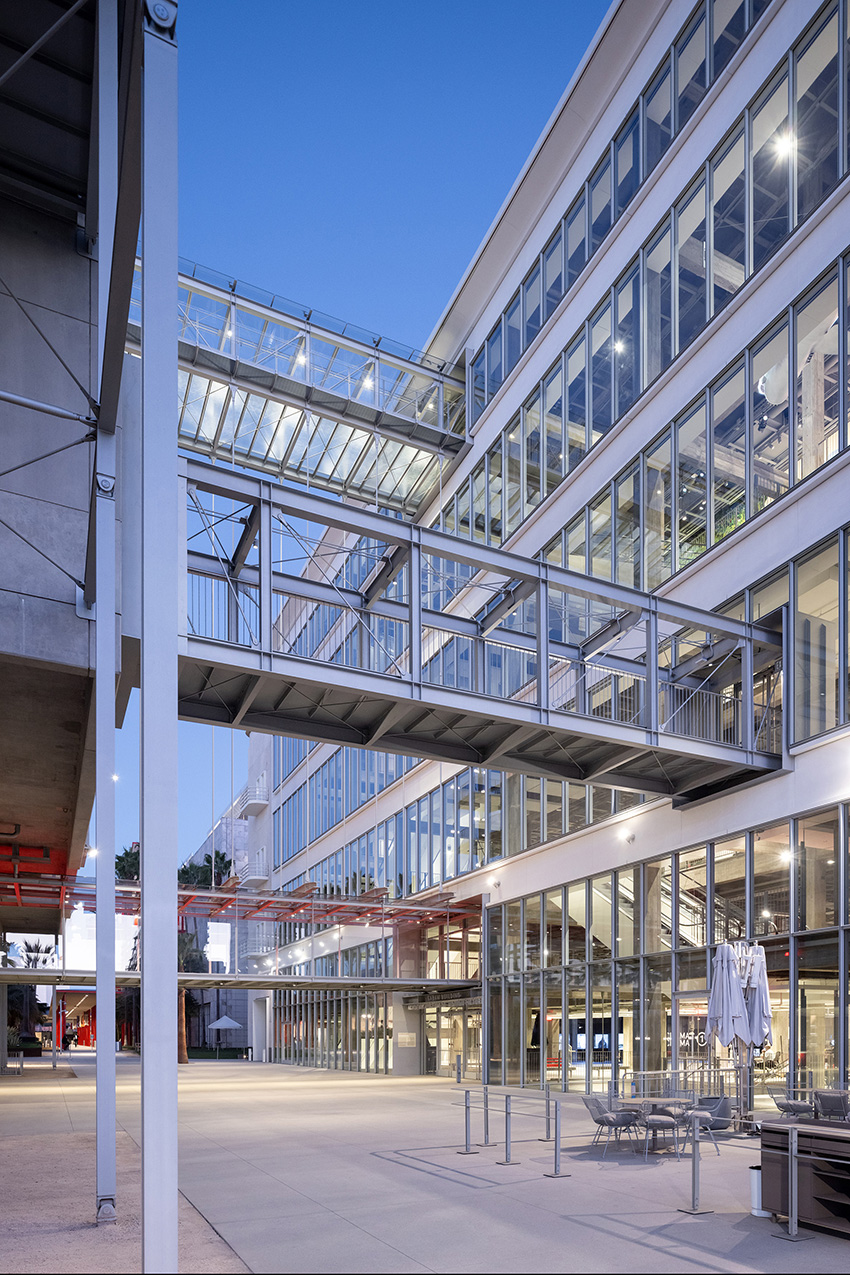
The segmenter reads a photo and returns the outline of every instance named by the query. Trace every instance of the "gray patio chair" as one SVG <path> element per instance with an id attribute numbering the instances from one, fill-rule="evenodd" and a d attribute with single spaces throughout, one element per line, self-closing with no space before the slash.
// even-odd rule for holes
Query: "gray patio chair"
<path id="1" fill-rule="evenodd" d="M 727 1130 L 732 1124 L 732 1107 L 730 1097 L 725 1095 L 716 1097 L 708 1096 L 700 1098 L 697 1107 L 684 1114 L 682 1120 L 685 1130 L 681 1150 L 684 1151 L 693 1132 L 693 1116 L 698 1113 L 700 1130 L 708 1134 L 718 1155 L 720 1154 L 718 1143 L 714 1135 L 716 1131 Z"/>
<path id="2" fill-rule="evenodd" d="M 790 1098 L 784 1087 L 767 1085 L 767 1089 L 770 1096 L 781 1113 L 791 1118 L 802 1116 L 812 1116 L 814 1112 L 813 1103 L 803 1100 Z"/>
<path id="3" fill-rule="evenodd" d="M 835 1120 L 847 1120 L 850 1113 L 850 1097 L 846 1091 L 823 1089 L 814 1091 L 814 1104 L 816 1112 L 820 1118 Z"/>
<path id="4" fill-rule="evenodd" d="M 677 1159 L 680 1159 L 678 1132 L 680 1116 L 674 1114 L 669 1108 L 657 1108 L 657 1110 L 641 1114 L 640 1123 L 645 1129 L 644 1152 L 644 1159 L 648 1160 L 649 1140 L 652 1134 L 654 1142 L 659 1134 L 672 1134 L 674 1147 L 676 1151 Z"/>
<path id="5" fill-rule="evenodd" d="M 595 1146 L 601 1138 L 603 1131 L 608 1130 L 602 1157 L 604 1160 L 613 1132 L 615 1139 L 618 1143 L 623 1131 L 631 1138 L 639 1118 L 636 1112 L 628 1110 L 609 1111 L 599 1098 L 583 1096 L 582 1100 L 597 1127 L 591 1146 Z"/>

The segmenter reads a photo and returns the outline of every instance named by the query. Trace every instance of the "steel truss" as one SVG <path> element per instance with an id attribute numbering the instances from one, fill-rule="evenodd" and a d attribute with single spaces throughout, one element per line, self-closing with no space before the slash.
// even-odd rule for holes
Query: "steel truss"
<path id="1" fill-rule="evenodd" d="M 248 511 L 240 546 L 229 561 L 217 547 L 210 517 L 202 516 L 212 551 L 185 550 L 186 589 L 180 639 L 179 707 L 181 717 L 309 739 L 508 770 L 694 800 L 774 772 L 782 765 L 781 714 L 769 703 L 758 703 L 753 687 L 759 671 L 781 659 L 783 634 L 452 536 L 187 458 L 179 465 L 188 503 L 197 511 L 210 496 Z M 279 571 L 273 557 L 273 527 L 292 529 L 292 521 L 318 523 L 335 534 L 320 550 L 303 542 L 311 557 L 309 577 Z M 362 538 L 387 548 L 356 590 L 338 583 L 339 565 Z M 223 630 L 200 603 L 205 590 L 226 592 L 232 620 Z M 305 646 L 305 616 L 319 616 L 321 639 Z"/>

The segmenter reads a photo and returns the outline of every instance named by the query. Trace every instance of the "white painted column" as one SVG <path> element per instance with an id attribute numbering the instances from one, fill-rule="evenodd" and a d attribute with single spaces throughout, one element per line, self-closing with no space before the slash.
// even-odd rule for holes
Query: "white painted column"
<path id="1" fill-rule="evenodd" d="M 142 143 L 142 466 L 141 757 L 142 1181 L 142 1260 L 145 1273 L 177 1272 L 177 899 L 176 894 L 178 785 L 177 684 L 177 647 L 179 595 L 179 531 L 176 422 L 177 356 L 175 316 L 177 311 L 177 51 L 174 36 L 177 6 L 169 0 L 145 1 Z"/>
<path id="2" fill-rule="evenodd" d="M 96 1077 L 96 1215 L 98 1224 L 115 1222 L 116 1208 L 115 915 L 115 688 L 116 666 L 116 533 L 115 504 L 116 454 L 115 421 L 101 421 L 96 446 L 93 518 L 95 525 L 95 637 L 96 845 L 96 994 L 97 1016 Z M 118 24 L 116 0 L 99 0 L 97 18 L 98 106 L 98 327 L 98 385 L 101 380 L 110 288 L 117 201 L 118 165 Z"/>

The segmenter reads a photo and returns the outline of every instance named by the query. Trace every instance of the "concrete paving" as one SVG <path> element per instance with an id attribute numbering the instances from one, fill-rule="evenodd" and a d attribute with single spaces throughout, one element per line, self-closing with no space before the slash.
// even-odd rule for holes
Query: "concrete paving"
<path id="1" fill-rule="evenodd" d="M 648 1271 L 669 1272 L 850 1272 L 850 1242 L 814 1231 L 799 1245 L 773 1238 L 777 1224 L 749 1216 L 749 1164 L 759 1162 L 757 1139 L 724 1141 L 719 1158 L 709 1146 L 702 1157 L 702 1206 L 715 1212 L 695 1218 L 677 1211 L 690 1203 L 691 1160 L 664 1153 L 645 1160 L 625 1146 L 602 1161 L 600 1150 L 589 1148 L 593 1127 L 583 1105 L 573 1096 L 564 1102 L 563 1180 L 543 1177 L 552 1167 L 552 1144 L 538 1141 L 544 1131 L 539 1104 L 515 1098 L 513 1166 L 501 1166 L 504 1144 L 461 1157 L 463 1115 L 458 1088 L 447 1080 L 387 1078 L 237 1062 L 195 1062 L 180 1069 L 180 1189 L 251 1271 L 378 1272 Z M 61 1080 L 14 1116 L 15 1125 L 41 1124 L 62 1106 L 76 1128 L 93 1128 L 93 1062 L 78 1055 L 71 1060 L 78 1078 Z M 122 1128 L 137 1141 L 139 1136 L 138 1059 L 120 1058 L 117 1105 Z M 481 1112 L 475 1111 L 473 1139 L 481 1140 Z M 501 1120 L 492 1115 L 491 1137 L 501 1134 Z"/>

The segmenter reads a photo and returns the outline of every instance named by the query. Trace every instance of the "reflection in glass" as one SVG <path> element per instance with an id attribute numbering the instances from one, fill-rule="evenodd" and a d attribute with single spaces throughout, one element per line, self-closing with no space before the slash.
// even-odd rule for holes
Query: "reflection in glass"
<path id="1" fill-rule="evenodd" d="M 787 491 L 789 483 L 789 443 L 788 334 L 787 323 L 780 328 L 752 353 L 752 379 L 753 393 L 751 430 L 752 448 L 752 513 L 756 513 Z"/>
<path id="2" fill-rule="evenodd" d="M 612 580 L 612 533 L 611 500 L 610 492 L 606 489 L 590 506 L 590 552 L 591 574 L 600 579 Z"/>
<path id="3" fill-rule="evenodd" d="M 714 942 L 733 942 L 746 937 L 745 840 L 744 836 L 716 842 L 714 852 Z"/>
<path id="4" fill-rule="evenodd" d="M 646 327 L 646 369 L 647 383 L 651 383 L 672 360 L 672 275 L 671 232 L 668 225 L 645 253 Z"/>
<path id="5" fill-rule="evenodd" d="M 524 341 L 524 347 L 528 346 L 540 330 L 541 324 L 541 281 L 539 263 L 532 271 L 523 285 Z"/>
<path id="6" fill-rule="evenodd" d="M 834 275 L 815 294 L 796 307 L 796 476 L 798 480 L 812 473 L 837 452 L 839 441 L 839 371 L 838 282 Z"/>
<path id="7" fill-rule="evenodd" d="M 503 378 L 502 373 L 502 329 L 500 323 L 488 339 L 487 344 L 487 363 L 488 397 L 492 397 L 500 386 Z"/>
<path id="8" fill-rule="evenodd" d="M 706 464 L 706 415 L 704 403 L 700 403 L 677 427 L 678 459 L 677 485 L 678 489 L 678 562 L 681 569 L 702 553 L 706 549 L 707 497 Z"/>
<path id="9" fill-rule="evenodd" d="M 616 201 L 616 217 L 625 209 L 637 189 L 640 177 L 639 170 L 639 114 L 637 108 L 623 127 L 615 143 L 616 177 L 615 181 Z"/>
<path id="10" fill-rule="evenodd" d="M 840 856 L 840 837 L 838 811 L 834 809 L 799 820 L 797 827 L 796 876 L 797 929 L 816 929 L 835 925 L 839 922 Z"/>
<path id="11" fill-rule="evenodd" d="M 746 200 L 744 167 L 745 163 L 743 129 L 739 131 L 723 152 L 712 161 L 712 303 L 714 312 L 718 312 L 745 281 L 745 256 Z"/>
<path id="12" fill-rule="evenodd" d="M 728 63 L 743 38 L 745 27 L 745 0 L 711 0 L 712 16 L 712 79 L 716 78 Z"/>
<path id="13" fill-rule="evenodd" d="M 520 356 L 522 347 L 521 340 L 521 311 L 520 298 L 518 293 L 506 310 L 505 315 L 505 374 L 509 373 L 516 364 Z"/>
<path id="14" fill-rule="evenodd" d="M 614 344 L 614 363 L 616 394 L 615 418 L 619 418 L 631 405 L 640 391 L 640 351 L 641 345 L 640 322 L 640 281 L 639 270 L 637 266 L 616 288 L 616 330 Z"/>
<path id="15" fill-rule="evenodd" d="M 612 878 L 609 873 L 591 879 L 590 886 L 591 926 L 590 930 L 591 948 L 591 959 L 596 960 L 611 956 L 613 947 L 612 938 Z"/>
<path id="16" fill-rule="evenodd" d="M 620 1064 L 623 1072 L 640 1070 L 641 1016 L 641 1006 L 639 968 L 639 960 L 626 960 L 615 963 L 615 975 L 617 990 L 618 1029 L 621 1049 Z"/>
<path id="17" fill-rule="evenodd" d="M 560 228 L 544 250 L 543 259 L 544 280 L 543 282 L 545 307 L 544 312 L 544 322 L 550 318 L 564 294 L 563 281 L 563 248 Z"/>
<path id="18" fill-rule="evenodd" d="M 557 485 L 564 471 L 563 458 L 563 424 L 562 420 L 563 404 L 563 374 L 560 361 L 544 382 L 545 450 L 545 479 L 543 497 L 550 495 Z"/>
<path id="19" fill-rule="evenodd" d="M 718 542 L 744 522 L 746 513 L 746 432 L 744 367 L 740 366 L 729 374 L 711 393 L 713 472 L 713 521 L 714 543 Z"/>
<path id="20" fill-rule="evenodd" d="M 567 286 L 571 286 L 581 272 L 587 260 L 586 209 L 584 193 L 576 200 L 567 216 L 566 227 Z"/>
<path id="21" fill-rule="evenodd" d="M 666 1071 L 670 1064 L 671 1044 L 672 973 L 671 968 L 671 956 L 667 955 L 648 958 L 645 964 L 645 974 L 644 1069 L 650 1071 Z"/>
<path id="22" fill-rule="evenodd" d="M 606 1092 L 613 1075 L 613 1062 L 616 1056 L 616 1043 L 612 1034 L 612 969 L 610 961 L 600 961 L 588 966 L 588 980 L 591 999 L 591 1038 L 588 1042 L 591 1070 L 591 1091 Z"/>
<path id="23" fill-rule="evenodd" d="M 558 967 L 564 962 L 563 944 L 563 914 L 562 893 L 560 889 L 548 891 L 544 897 L 545 901 L 545 947 L 544 962 L 547 967 Z"/>
<path id="24" fill-rule="evenodd" d="M 694 850 L 679 852 L 679 863 L 678 946 L 705 946 L 707 939 L 707 854 L 704 846 Z"/>
<path id="25" fill-rule="evenodd" d="M 591 384 L 592 388 L 591 411 L 591 444 L 595 444 L 610 428 L 612 423 L 611 376 L 611 307 L 609 302 L 591 320 L 590 344 L 591 350 Z"/>
<path id="26" fill-rule="evenodd" d="M 567 352 L 567 396 L 566 413 L 568 456 L 567 469 L 570 473 L 586 452 L 587 416 L 587 391 L 585 339 L 582 334 L 573 344 Z"/>
<path id="27" fill-rule="evenodd" d="M 607 157 L 599 166 L 590 181 L 590 226 L 591 238 L 590 249 L 591 253 L 598 248 L 611 226 L 611 168 L 610 161 Z"/>
<path id="28" fill-rule="evenodd" d="M 706 284 L 706 198 L 705 185 L 702 181 L 693 192 L 681 202 L 676 211 L 678 314 L 678 349 L 682 350 L 703 326 L 706 320 L 707 289 Z"/>
<path id="29" fill-rule="evenodd" d="M 796 126 L 795 149 L 797 188 L 797 219 L 801 220 L 817 207 L 838 179 L 839 116 L 838 103 L 838 15 L 835 10 L 796 58 L 795 86 L 796 96 Z"/>
<path id="30" fill-rule="evenodd" d="M 788 118 L 788 78 L 784 75 L 766 92 L 752 110 L 752 197 L 752 265 L 757 269 L 789 232 L 789 169 L 793 147 Z"/>
<path id="31" fill-rule="evenodd" d="M 757 830 L 753 840 L 753 910 L 752 933 L 759 936 L 788 932 L 790 924 L 790 874 L 791 850 L 788 823 L 784 822 L 774 826 Z"/>
<path id="32" fill-rule="evenodd" d="M 838 941 L 834 938 L 801 938 L 797 946 L 797 997 L 798 1001 L 797 1044 L 798 1067 L 796 1084 L 802 1088 L 834 1087 L 838 1081 L 838 1030 L 839 996 Z"/>
<path id="33" fill-rule="evenodd" d="M 585 881 L 571 885 L 567 889 L 568 935 L 568 960 L 584 961 L 586 956 L 586 890 Z"/>
<path id="34" fill-rule="evenodd" d="M 707 87 L 706 68 L 706 27 L 704 10 L 699 15 L 690 29 L 678 44 L 676 50 L 678 97 L 678 109 L 677 126 L 679 130 L 683 127 L 701 100 Z"/>
<path id="35" fill-rule="evenodd" d="M 799 740 L 810 738 L 834 727 L 838 720 L 838 684 L 839 598 L 838 543 L 834 541 L 797 565 L 797 602 L 795 622 L 795 738 Z"/>
<path id="36" fill-rule="evenodd" d="M 672 87 L 669 66 L 664 66 L 647 92 L 645 103 L 645 170 L 647 175 L 651 172 L 669 145 L 672 138 Z"/>
<path id="37" fill-rule="evenodd" d="M 640 467 L 636 464 L 616 483 L 616 578 L 618 583 L 636 588 L 640 587 Z"/>
<path id="38" fill-rule="evenodd" d="M 668 578 L 672 570 L 672 499 L 671 442 L 669 431 L 646 456 L 645 530 L 644 539 L 646 562 L 646 588 L 652 590 Z"/>
<path id="39" fill-rule="evenodd" d="M 640 906 L 641 890 L 641 868 L 627 868 L 622 872 L 617 872 L 617 956 L 636 956 L 640 950 L 641 924 Z"/>
<path id="40" fill-rule="evenodd" d="M 670 949 L 672 942 L 672 859 L 668 856 L 663 859 L 651 861 L 645 865 L 644 876 L 644 906 L 643 910 L 644 942 L 644 952 L 655 952 Z"/>

